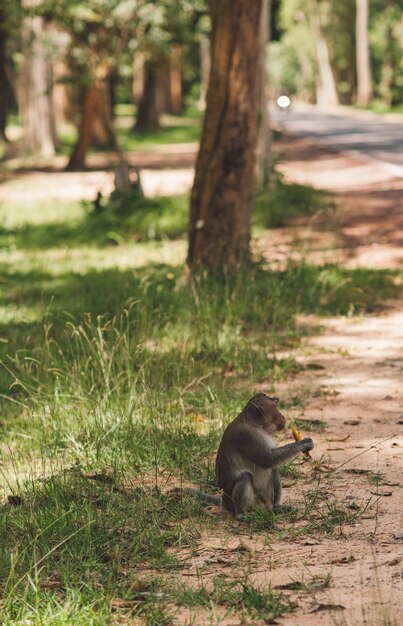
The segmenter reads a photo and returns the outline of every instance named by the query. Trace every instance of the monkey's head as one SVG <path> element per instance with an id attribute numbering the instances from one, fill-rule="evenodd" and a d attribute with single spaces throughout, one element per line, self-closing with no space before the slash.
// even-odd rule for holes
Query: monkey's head
<path id="1" fill-rule="evenodd" d="M 254 396 L 248 401 L 247 408 L 248 412 L 252 419 L 260 425 L 267 433 L 272 434 L 284 428 L 286 422 L 285 418 L 278 408 L 279 399 L 276 397 L 270 397 L 263 393 L 259 393 Z"/>

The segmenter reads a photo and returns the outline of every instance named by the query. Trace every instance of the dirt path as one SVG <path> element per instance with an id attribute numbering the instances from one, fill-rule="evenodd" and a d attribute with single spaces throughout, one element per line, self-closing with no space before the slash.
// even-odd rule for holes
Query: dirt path
<path id="1" fill-rule="evenodd" d="M 302 479 L 285 479 L 284 500 L 292 503 L 316 501 L 309 521 L 318 527 L 306 533 L 301 522 L 301 536 L 283 540 L 273 539 L 269 532 L 239 539 L 236 524 L 228 517 L 229 530 L 216 535 L 210 532 L 201 538 L 198 554 L 204 563 L 219 558 L 234 565 L 242 560 L 242 553 L 247 550 L 252 579 L 258 587 L 280 589 L 290 598 L 295 610 L 288 616 L 256 623 L 277 623 L 285 626 L 344 625 L 348 626 L 400 624 L 403 585 L 403 300 L 386 303 L 381 313 L 356 318 L 312 319 L 300 321 L 324 326 L 324 332 L 291 353 L 304 369 L 302 374 L 276 388 L 276 393 L 284 398 L 300 395 L 305 398 L 305 411 L 289 411 L 288 416 L 324 422 L 328 427 L 321 433 L 311 433 L 315 443 L 312 460 L 301 465 Z M 337 229 L 329 232 L 328 224 L 321 217 L 302 221 L 291 227 L 268 233 L 262 247 L 269 261 L 283 261 L 293 250 L 316 262 L 337 260 L 351 267 L 403 267 L 403 182 L 378 169 L 372 164 L 347 155 L 332 153 L 302 140 L 283 141 L 280 149 L 289 155 L 280 166 L 284 174 L 291 180 L 335 191 Z M 222 616 L 215 624 L 234 626 L 246 623 L 236 616 Z M 183 578 L 188 585 L 201 571 L 191 567 Z M 213 572 L 233 576 L 226 565 L 214 567 Z M 189 616 L 180 613 L 177 623 L 182 625 Z M 277 529 L 287 531 L 287 523 L 279 522 Z M 204 569 L 207 581 L 210 575 L 208 564 Z M 205 624 L 200 614 L 194 623 Z"/>
<path id="2" fill-rule="evenodd" d="M 292 594 L 298 606 L 296 615 L 282 619 L 280 623 L 305 625 L 338 623 L 355 624 L 383 624 L 387 618 L 394 618 L 399 624 L 403 586 L 403 513 L 402 509 L 403 437 L 403 302 L 398 302 L 381 315 L 354 319 L 343 318 L 330 320 L 323 335 L 309 341 L 306 348 L 310 356 L 297 357 L 304 366 L 324 367 L 298 378 L 294 385 L 314 390 L 313 396 L 306 405 L 304 418 L 323 420 L 329 425 L 323 435 L 313 435 L 316 443 L 313 458 L 322 458 L 327 467 L 339 468 L 333 476 L 323 479 L 320 487 L 330 506 L 337 508 L 339 503 L 363 510 L 352 524 L 344 524 L 327 537 L 318 534 L 313 546 L 304 536 L 291 546 L 280 542 L 271 546 L 273 553 L 273 571 L 257 575 L 259 579 L 270 577 L 272 585 L 287 584 L 291 580 L 308 582 L 316 576 L 323 580 L 330 576 L 330 587 L 308 594 Z M 337 613 L 337 620 L 332 611 L 305 613 L 310 609 L 318 608 L 321 604 L 344 606 Z M 308 480 L 305 490 L 315 481 L 315 472 L 308 467 L 306 471 Z M 295 493 L 295 487 L 290 489 L 293 499 L 301 499 L 301 493 Z"/>
<path id="3" fill-rule="evenodd" d="M 403 268 L 403 179 L 392 177 L 388 171 L 372 161 L 365 158 L 328 150 L 322 146 L 318 146 L 305 139 L 285 138 L 277 145 L 276 150 L 281 159 L 278 167 L 288 180 L 302 184 L 308 184 L 320 189 L 333 191 L 337 208 L 331 222 L 322 215 L 299 221 L 292 227 L 268 234 L 265 247 L 271 258 L 277 258 L 298 241 L 308 258 L 314 261 L 325 259 L 342 262 L 349 267 L 386 268 Z"/>
<path id="4" fill-rule="evenodd" d="M 316 624 L 371 624 L 400 623 L 403 584 L 403 301 L 390 303 L 382 313 L 358 318 L 335 318 L 325 323 L 325 332 L 318 337 L 309 340 L 301 353 L 294 355 L 308 369 L 292 383 L 298 389 L 311 389 L 311 396 L 306 404 L 304 419 L 321 419 L 329 425 L 323 434 L 313 435 L 316 443 L 313 458 L 321 458 L 328 467 L 340 469 L 319 484 L 329 507 L 342 503 L 365 510 L 352 524 L 342 525 L 339 531 L 311 542 L 302 537 L 291 545 L 280 542 L 272 544 L 272 571 L 257 574 L 258 581 L 269 580 L 273 586 L 288 584 L 290 580 L 308 582 L 319 576 L 318 585 L 312 584 L 311 593 L 290 592 L 297 605 L 297 612 L 280 620 L 281 624 L 305 626 Z M 350 267 L 403 267 L 403 181 L 392 177 L 369 162 L 317 147 L 304 140 L 284 141 L 281 149 L 291 155 L 281 165 L 284 175 L 295 181 L 335 191 L 339 229 L 336 236 L 329 235 L 316 220 L 304 223 L 301 237 L 307 249 L 311 243 L 316 260 L 337 258 Z M 306 473 L 308 480 L 305 491 L 316 474 L 308 466 Z M 295 486 L 290 488 L 292 499 L 301 497 Z M 330 577 L 329 587 L 319 590 L 321 580 L 326 580 Z M 295 228 L 291 233 L 284 229 L 282 237 L 295 237 Z M 334 610 L 320 610 L 322 605 L 334 605 Z"/>

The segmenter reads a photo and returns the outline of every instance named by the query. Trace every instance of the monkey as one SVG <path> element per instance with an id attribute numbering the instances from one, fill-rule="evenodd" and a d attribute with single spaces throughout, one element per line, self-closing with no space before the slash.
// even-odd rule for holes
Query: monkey
<path id="1" fill-rule="evenodd" d="M 222 504 L 241 521 L 254 504 L 264 506 L 268 511 L 279 512 L 282 490 L 279 466 L 294 458 L 301 452 L 312 450 L 314 445 L 311 438 L 306 438 L 300 441 L 278 447 L 271 436 L 285 427 L 285 418 L 278 408 L 279 399 L 259 392 L 249 400 L 243 410 L 225 429 L 216 457 L 216 477 L 218 485 L 222 490 Z"/>
<path id="2" fill-rule="evenodd" d="M 278 470 L 279 466 L 296 457 L 299 453 L 312 450 L 314 445 L 310 437 L 277 448 L 272 436 L 285 427 L 285 418 L 278 408 L 279 398 L 270 397 L 263 393 L 258 393 L 251 398 L 238 416 L 225 428 L 217 454 L 215 468 L 217 484 L 222 491 L 222 497 L 210 495 L 192 488 L 185 488 L 183 491 L 200 497 L 204 502 L 222 505 L 234 515 L 236 519 L 242 521 L 254 505 L 262 506 L 274 513 L 279 512 L 282 491 L 281 478 Z"/>

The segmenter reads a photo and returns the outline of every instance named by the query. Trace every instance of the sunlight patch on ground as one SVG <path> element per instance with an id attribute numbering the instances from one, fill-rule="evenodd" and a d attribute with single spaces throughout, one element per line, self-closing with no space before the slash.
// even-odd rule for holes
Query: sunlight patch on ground
<path id="1" fill-rule="evenodd" d="M 158 171 L 146 169 L 141 169 L 141 180 L 144 194 L 148 197 L 179 195 L 186 193 L 191 189 L 194 177 L 194 170 L 191 168 L 185 168 L 181 169 L 169 169 Z"/>
<path id="2" fill-rule="evenodd" d="M 183 265 L 186 255 L 186 240 L 164 242 L 152 242 L 145 244 L 138 243 L 102 248 L 96 248 L 88 246 L 77 248 L 56 248 L 32 252 L 24 250 L 0 251 L 0 263 L 11 271 L 18 264 L 19 272 L 45 271 L 51 275 L 55 276 L 69 272 L 78 274 L 85 273 L 90 270 L 117 269 L 123 270 L 143 267 L 150 263 L 173 265 Z"/>

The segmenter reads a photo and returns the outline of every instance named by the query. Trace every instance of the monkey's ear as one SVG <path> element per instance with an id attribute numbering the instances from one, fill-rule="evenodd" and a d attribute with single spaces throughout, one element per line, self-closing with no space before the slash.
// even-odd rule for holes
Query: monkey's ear
<path id="1" fill-rule="evenodd" d="M 270 397 L 269 399 L 274 402 L 275 402 L 276 406 L 279 402 L 279 398 L 277 397 Z"/>

